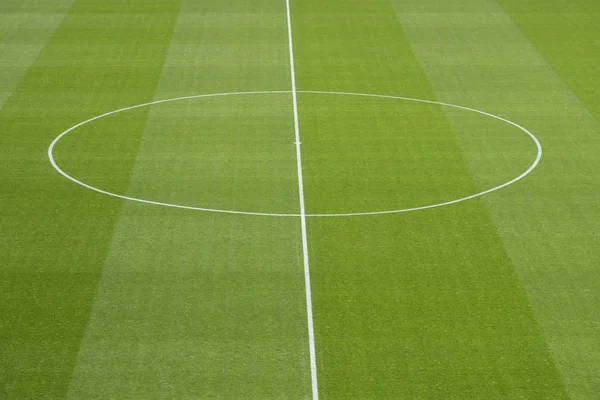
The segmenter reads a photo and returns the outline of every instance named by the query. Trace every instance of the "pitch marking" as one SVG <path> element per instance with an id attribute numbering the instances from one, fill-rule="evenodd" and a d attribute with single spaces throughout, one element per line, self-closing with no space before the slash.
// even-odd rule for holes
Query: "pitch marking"
<path id="1" fill-rule="evenodd" d="M 301 228 L 302 238 L 306 306 L 308 327 L 309 349 L 311 377 L 312 396 L 313 400 L 318 400 L 318 387 L 316 357 L 312 304 L 310 273 L 308 249 L 304 192 L 302 168 L 301 148 L 297 100 L 297 92 L 295 74 L 295 66 L 294 57 L 290 5 L 289 0 L 286 0 L 287 23 L 289 44 L 289 52 L 292 92 L 293 107 L 295 134 L 295 141 L 297 164 Z"/>
<path id="2" fill-rule="evenodd" d="M 538 165 L 542 156 L 542 145 L 535 135 L 521 125 L 499 116 L 483 111 L 468 107 L 435 101 L 388 95 L 356 93 L 350 92 L 308 91 L 297 90 L 296 93 L 307 93 L 327 95 L 340 95 L 357 96 L 417 102 L 444 106 L 476 113 L 507 123 L 519 129 L 530 137 L 537 147 L 537 154 L 535 159 L 528 169 L 518 176 L 507 182 L 478 193 L 445 202 L 410 208 L 390 210 L 347 213 L 321 213 L 313 214 L 306 212 L 305 217 L 341 217 L 379 215 L 409 212 L 429 209 L 451 205 L 472 199 L 500 190 L 521 180 L 531 173 Z M 79 185 L 102 194 L 126 200 L 148 204 L 189 210 L 233 214 L 282 217 L 300 217 L 298 213 L 271 213 L 230 210 L 207 208 L 175 204 L 137 198 L 113 193 L 87 184 L 73 177 L 61 169 L 56 162 L 53 155 L 54 146 L 67 134 L 87 124 L 102 118 L 121 112 L 163 103 L 193 99 L 239 95 L 270 94 L 288 94 L 292 91 L 257 91 L 253 92 L 237 92 L 196 95 L 159 100 L 132 106 L 108 112 L 81 122 L 61 133 L 52 141 L 48 149 L 48 156 L 51 164 L 61 175 Z"/>

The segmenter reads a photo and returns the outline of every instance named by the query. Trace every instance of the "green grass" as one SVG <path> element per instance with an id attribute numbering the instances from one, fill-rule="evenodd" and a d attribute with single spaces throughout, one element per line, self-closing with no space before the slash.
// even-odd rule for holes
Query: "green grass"
<path id="1" fill-rule="evenodd" d="M 106 112 L 159 99 L 214 93 L 291 90 L 285 1 L 99 0 L 3 0 L 0 7 L 0 399 L 229 399 L 311 398 L 311 382 L 300 218 L 207 213 L 131 202 L 93 192 L 66 180 L 51 167 L 46 154 L 49 143 L 69 126 Z M 600 129 L 597 71 L 600 6 L 590 1 L 358 0 L 291 1 L 297 87 L 301 91 L 369 93 L 441 101 L 487 111 L 527 127 L 543 142 L 544 158 L 526 179 L 486 196 L 440 208 L 388 215 L 307 218 L 319 394 L 322 399 L 595 399 L 600 391 L 600 282 L 598 137 Z M 68 134 L 56 146 L 54 155 L 60 167 L 77 179 L 117 194 L 189 206 L 256 212 L 298 214 L 299 204 L 292 101 L 290 92 L 189 99 L 126 111 L 92 122 Z M 395 210 L 444 202 L 486 190 L 520 175 L 535 160 L 536 148 L 529 136 L 506 123 L 464 110 L 394 99 L 299 92 L 298 108 L 307 214 Z"/>

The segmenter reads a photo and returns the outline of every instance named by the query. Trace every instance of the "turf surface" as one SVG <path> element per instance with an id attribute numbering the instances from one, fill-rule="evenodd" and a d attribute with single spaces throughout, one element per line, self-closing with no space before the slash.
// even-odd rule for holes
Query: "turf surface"
<path id="1" fill-rule="evenodd" d="M 172 1 L 3 0 L 0 11 L 0 399 L 311 398 L 311 386 L 300 218 L 207 213 L 131 202 L 89 191 L 60 176 L 47 161 L 47 146 L 61 131 L 98 114 L 156 100 L 211 93 L 268 92 L 182 100 L 120 112 L 86 125 L 64 137 L 56 146 L 55 160 L 67 173 L 95 187 L 122 195 L 182 205 L 253 212 L 298 214 L 299 206 L 285 0 Z M 348 217 L 307 217 L 319 394 L 323 399 L 595 399 L 600 391 L 600 245 L 597 156 L 600 130 L 599 70 L 600 5 L 589 1 L 436 0 L 290 1 L 291 7 L 306 208 L 309 214 L 396 210 L 438 203 L 480 192 L 513 179 L 527 169 L 537 156 L 533 141 L 513 126 L 466 110 L 389 98 L 356 96 L 362 93 L 441 101 L 491 112 L 529 128 L 544 145 L 544 158 L 530 176 L 500 191 L 455 205 L 407 213 Z"/>

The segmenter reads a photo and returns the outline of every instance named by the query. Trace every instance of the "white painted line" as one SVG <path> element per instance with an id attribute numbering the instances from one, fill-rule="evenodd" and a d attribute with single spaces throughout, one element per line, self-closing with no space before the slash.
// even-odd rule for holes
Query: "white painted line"
<path id="1" fill-rule="evenodd" d="M 519 129 L 531 138 L 538 150 L 534 161 L 523 173 L 507 182 L 475 194 L 444 202 L 411 208 L 347 213 L 331 213 L 305 214 L 306 217 L 344 217 L 382 215 L 416 211 L 436 208 L 455 204 L 479 197 L 502 189 L 519 181 L 531 173 L 538 165 L 542 156 L 542 145 L 533 133 L 519 124 L 499 116 L 483 111 L 468 107 L 442 102 L 397 96 L 346 92 L 312 91 L 296 90 L 296 93 L 309 93 L 323 95 L 359 96 L 373 98 L 377 98 L 424 103 L 454 108 L 476 113 L 507 123 Z M 126 111 L 158 104 L 184 100 L 239 95 L 246 95 L 287 94 L 293 92 L 287 91 L 271 91 L 237 92 L 196 95 L 159 100 L 147 103 L 132 106 L 108 112 L 79 123 L 61 133 L 53 140 L 48 149 L 48 156 L 51 164 L 61 175 L 79 185 L 102 194 L 121 199 L 153 205 L 197 211 L 203 211 L 220 213 L 259 216 L 288 217 L 300 217 L 299 213 L 273 213 L 217 209 L 169 203 L 143 199 L 117 194 L 95 187 L 73 177 L 60 168 L 54 158 L 53 152 L 56 145 L 65 135 L 87 124 L 105 117 Z M 294 144 L 299 145 L 298 140 Z"/>
<path id="2" fill-rule="evenodd" d="M 297 92 L 295 74 L 295 68 L 290 6 L 289 0 L 286 1 L 287 25 L 288 29 L 289 51 L 291 78 L 293 107 L 295 136 L 299 198 L 303 256 L 305 285 L 306 305 L 308 328 L 309 347 L 312 393 L 313 400 L 318 400 L 318 388 L 317 371 L 312 304 L 309 261 L 306 222 L 306 217 L 302 168 L 300 134 L 297 101 Z"/>

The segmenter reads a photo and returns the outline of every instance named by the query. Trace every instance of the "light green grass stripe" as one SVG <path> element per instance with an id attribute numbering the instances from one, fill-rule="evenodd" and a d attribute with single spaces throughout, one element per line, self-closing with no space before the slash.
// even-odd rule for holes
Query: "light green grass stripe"
<path id="1" fill-rule="evenodd" d="M 285 37 L 285 25 L 282 25 L 280 11 L 283 2 L 276 0 L 259 2 L 237 1 L 211 4 L 194 2 L 186 2 L 178 24 L 169 53 L 169 60 L 165 67 L 160 89 L 161 96 L 190 95 L 213 93 L 266 90 L 289 90 L 289 70 Z"/>
<path id="2" fill-rule="evenodd" d="M 581 0 L 566 2 L 538 0 L 526 3 L 511 1 L 499 1 L 508 14 L 551 66 L 590 112 L 600 121 L 600 103 L 597 95 L 600 90 L 600 81 L 596 78 L 598 71 L 598 59 L 600 52 L 599 27 L 597 22 L 600 17 L 600 3 Z"/>
<path id="3" fill-rule="evenodd" d="M 147 1 L 103 2 L 80 0 L 75 2 L 40 55 L 27 71 L 0 112 L 0 146 L 2 150 L 0 168 L 0 305 L 2 312 L 0 359 L 0 397 L 14 399 L 64 398 L 67 392 L 79 348 L 121 202 L 82 190 L 56 174 L 45 155 L 48 145 L 57 134 L 72 124 L 122 104 L 134 104 L 150 100 L 155 89 L 174 22 L 174 1 L 152 2 L 152 10 L 147 9 Z M 136 137 L 142 132 L 146 119 L 144 115 L 126 121 L 133 140 L 118 143 L 125 156 L 119 162 L 124 174 L 112 178 L 117 186 L 127 187 L 132 160 L 126 158 L 127 148 L 138 148 Z M 44 0 L 23 2 L 3 1 L 0 6 L 4 16 L 19 15 L 25 3 L 38 13 L 55 13 L 58 2 Z M 10 40 L 14 44 L 40 33 L 26 30 Z M 111 126 L 104 133 L 114 136 L 118 126 Z M 103 5 L 101 18 L 93 12 Z"/>
<path id="4" fill-rule="evenodd" d="M 36 3 L 8 0 L 0 7 L 0 110 L 29 68 L 34 62 L 70 8 L 74 0 L 64 0 L 53 2 L 49 8 L 41 8 Z"/>
<path id="5" fill-rule="evenodd" d="M 120 214 L 73 379 L 69 398 L 128 398 L 151 399 L 176 398 L 233 398 L 238 399 L 305 398 L 310 392 L 310 374 L 298 219 L 292 218 L 260 218 L 177 210 L 126 202 Z M 126 194 L 177 203 L 220 208 L 297 212 L 297 189 L 290 94 L 237 96 L 193 100 L 160 105 L 149 109 L 146 128 L 135 157 L 136 162 Z M 184 1 L 154 99 L 196 94 L 268 89 L 289 90 L 284 2 L 254 2 L 236 1 L 223 3 Z M 101 126 L 79 133 L 97 144 L 87 165 L 67 160 L 82 178 L 110 186 L 110 176 L 119 173 Z M 65 145 L 78 153 L 85 151 L 76 133 Z M 127 114 L 105 123 L 123 125 L 125 135 Z"/>
<path id="6" fill-rule="evenodd" d="M 531 177 L 506 191 L 485 198 L 505 247 L 513 262 L 537 316 L 572 399 L 593 399 L 598 393 L 598 371 L 600 367 L 599 327 L 597 323 L 600 303 L 600 282 L 595 271 L 600 254 L 597 243 L 600 232 L 596 222 L 600 217 L 596 195 L 598 188 L 597 155 L 600 126 L 551 66 L 495 1 L 463 1 L 460 6 L 450 4 L 441 6 L 437 1 L 396 1 L 398 16 L 411 42 L 414 51 L 440 99 L 478 107 L 512 119 L 534 131 L 543 143 L 545 152 L 541 166 Z M 529 9 L 533 16 L 528 22 L 570 35 L 570 26 L 549 25 L 543 10 L 553 5 L 540 2 L 539 8 Z M 471 159 L 470 163 L 474 177 L 481 182 L 482 160 Z M 556 12 L 572 12 L 574 4 L 561 2 Z M 463 126 L 464 122 L 450 115 L 453 126 Z M 543 42 L 544 48 L 552 48 L 552 42 Z M 587 78 L 581 77 L 581 86 Z"/>

